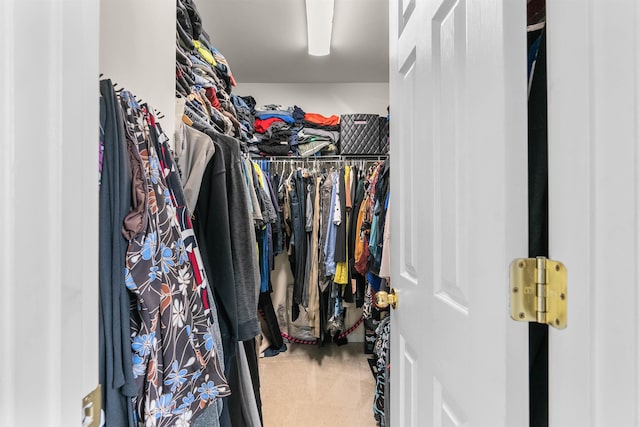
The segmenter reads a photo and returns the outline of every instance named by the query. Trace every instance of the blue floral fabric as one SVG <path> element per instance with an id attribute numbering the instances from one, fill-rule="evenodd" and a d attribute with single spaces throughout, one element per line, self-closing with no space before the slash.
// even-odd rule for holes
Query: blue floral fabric
<path id="1" fill-rule="evenodd" d="M 195 239 L 186 245 L 193 235 L 187 215 L 184 222 L 185 212 L 177 207 L 171 190 L 167 184 L 165 171 L 150 133 L 157 131 L 152 117 L 139 107 L 130 93 L 122 92 L 121 102 L 125 115 L 127 141 L 137 147 L 144 166 L 147 193 L 146 228 L 130 241 L 126 256 L 125 285 L 133 295 L 131 333 L 132 341 L 133 373 L 139 390 L 134 402 L 138 424 L 148 426 L 189 426 L 201 412 L 217 399 L 231 394 L 222 370 L 214 341 L 220 335 L 216 321 L 212 314 L 208 296 L 208 287 L 195 246 Z"/>
<path id="2" fill-rule="evenodd" d="M 384 413 L 387 406 L 385 401 L 388 395 L 388 388 L 389 365 L 390 361 L 389 357 L 390 337 L 390 317 L 386 316 L 380 323 L 376 329 L 376 340 L 374 348 L 374 352 L 376 359 L 376 386 L 373 408 L 374 417 L 380 427 L 385 427 L 389 415 Z"/>

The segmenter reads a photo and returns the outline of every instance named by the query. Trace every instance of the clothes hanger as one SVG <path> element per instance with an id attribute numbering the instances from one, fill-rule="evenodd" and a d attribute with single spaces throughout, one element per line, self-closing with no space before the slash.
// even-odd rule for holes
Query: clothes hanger
<path id="1" fill-rule="evenodd" d="M 529 25 L 527 27 L 527 33 L 537 31 L 542 29 L 545 28 L 546 22 L 547 21 L 542 21 L 535 24 Z"/>
<path id="2" fill-rule="evenodd" d="M 190 126 L 193 126 L 193 121 L 185 114 L 183 114 L 182 117 L 182 122 Z"/>
<path id="3" fill-rule="evenodd" d="M 295 171 L 294 167 L 293 160 L 290 160 L 290 173 L 287 178 L 286 181 L 289 182 L 293 176 L 293 175 Z"/>

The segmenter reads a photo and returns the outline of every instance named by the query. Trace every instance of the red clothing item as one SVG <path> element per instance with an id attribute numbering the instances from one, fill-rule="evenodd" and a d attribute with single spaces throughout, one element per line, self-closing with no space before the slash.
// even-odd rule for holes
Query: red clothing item
<path id="1" fill-rule="evenodd" d="M 207 99 L 211 102 L 211 104 L 215 109 L 220 110 L 221 105 L 219 100 L 215 91 L 212 87 L 206 89 L 206 95 Z"/>
<path id="2" fill-rule="evenodd" d="M 277 118 L 270 118 L 262 120 L 263 119 L 256 119 L 254 124 L 254 128 L 256 132 L 261 133 L 265 133 L 268 129 L 274 122 L 278 121 L 285 122 L 281 119 L 276 117 Z"/>
<path id="3" fill-rule="evenodd" d="M 315 123 L 319 125 L 328 126 L 335 126 L 339 124 L 339 116 L 335 115 L 329 116 L 331 117 L 326 117 L 320 114 L 312 113 L 305 113 L 304 120 Z"/>

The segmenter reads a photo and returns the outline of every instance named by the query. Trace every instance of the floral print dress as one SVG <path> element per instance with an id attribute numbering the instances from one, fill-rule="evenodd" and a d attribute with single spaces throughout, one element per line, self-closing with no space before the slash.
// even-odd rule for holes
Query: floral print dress
<path id="1" fill-rule="evenodd" d="M 138 395 L 134 399 L 135 415 L 139 426 L 189 426 L 201 412 L 218 398 L 229 395 L 230 391 L 216 354 L 214 340 L 219 334 L 207 300 L 207 285 L 192 245 L 184 244 L 190 230 L 182 225 L 156 149 L 150 137 L 150 132 L 155 132 L 155 124 L 130 94 L 123 92 L 121 102 L 125 115 L 125 124 L 128 143 L 137 147 L 145 172 L 144 177 L 147 193 L 144 214 L 146 218 L 144 230 L 131 239 L 127 250 L 125 275 L 126 285 L 133 295 L 131 334 L 134 377 L 138 388 Z"/>

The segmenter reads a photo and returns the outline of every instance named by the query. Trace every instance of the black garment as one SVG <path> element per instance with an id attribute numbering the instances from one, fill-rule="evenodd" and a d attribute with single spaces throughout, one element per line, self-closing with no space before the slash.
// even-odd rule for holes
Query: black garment
<path id="1" fill-rule="evenodd" d="M 364 196 L 364 189 L 358 179 L 358 170 L 355 166 L 351 168 L 354 179 L 351 185 L 350 197 L 352 202 L 352 207 L 347 212 L 347 234 L 346 239 L 348 259 L 348 283 L 343 292 L 343 301 L 349 303 L 353 303 L 356 299 L 356 295 L 353 290 L 352 281 L 357 279 L 358 274 L 354 267 L 355 262 L 354 259 L 355 248 L 356 228 L 357 218 L 361 202 Z M 358 201 L 359 189 L 363 193 Z M 363 301 L 363 294 L 360 299 Z M 361 302 L 358 307 L 362 306 Z"/>
<path id="2" fill-rule="evenodd" d="M 195 5 L 189 0 L 177 0 L 177 23 L 179 27 L 182 27 L 185 34 L 189 36 L 190 39 L 198 40 L 202 29 L 201 19 Z"/>
<path id="3" fill-rule="evenodd" d="M 181 77 L 182 76 L 178 75 L 178 70 L 176 73 L 176 92 L 181 95 L 185 97 L 186 97 L 190 90 L 186 85 L 185 81 L 181 81 Z"/>
<path id="4" fill-rule="evenodd" d="M 176 61 L 180 66 L 184 66 L 186 67 L 190 65 L 191 63 L 189 58 L 188 58 L 186 53 L 180 46 L 176 46 Z"/>
<path id="5" fill-rule="evenodd" d="M 262 186 L 257 172 L 252 166 L 250 171 L 253 177 L 254 188 L 258 201 L 259 201 L 264 224 L 274 224 L 277 220 L 277 213 L 271 197 Z M 268 178 L 263 175 L 265 183 L 268 187 Z"/>
<path id="6" fill-rule="evenodd" d="M 326 343 L 331 342 L 331 336 L 327 333 L 328 325 L 328 319 L 332 316 L 333 311 L 330 305 L 331 297 L 330 299 L 331 287 L 327 287 L 325 290 L 321 290 L 319 295 L 320 301 L 320 323 L 321 339 L 317 341 L 322 347 Z"/>
<path id="7" fill-rule="evenodd" d="M 185 29 L 178 23 L 176 26 L 177 33 L 178 37 L 178 40 L 181 46 L 188 50 L 193 50 L 195 47 L 192 41 L 191 37 Z"/>
<path id="8" fill-rule="evenodd" d="M 231 93 L 232 89 L 232 86 L 229 73 L 227 68 L 223 63 L 219 63 L 213 68 L 216 74 L 223 83 L 224 87 L 223 88 L 226 93 Z M 202 42 L 202 36 L 201 39 Z"/>
<path id="9" fill-rule="evenodd" d="M 367 282 L 365 277 L 356 272 L 353 277 L 356 281 L 356 291 L 355 300 L 357 308 L 363 307 L 365 300 L 367 286 Z"/>
<path id="10" fill-rule="evenodd" d="M 252 115 L 256 114 L 255 113 L 255 110 L 256 102 L 253 96 L 241 96 L 241 97 L 247 105 L 249 108 Z"/>
<path id="11" fill-rule="evenodd" d="M 223 340 L 225 333 L 229 335 L 229 340 L 236 341 L 238 336 L 238 323 L 236 291 L 232 257 L 226 184 L 226 172 L 223 156 L 217 143 L 216 151 L 205 170 L 193 220 L 194 228 L 199 245 L 205 269 L 217 302 Z M 225 356 L 225 375 L 227 370 L 227 353 L 230 349 L 228 345 L 223 345 Z"/>
<path id="12" fill-rule="evenodd" d="M 225 374 L 232 391 L 231 395 L 223 398 L 223 410 L 220 419 L 220 423 L 221 427 L 242 427 L 246 425 L 242 410 L 242 397 L 240 391 L 240 380 L 238 370 L 237 352 L 235 348 L 235 341 L 233 344 L 233 354 L 227 357 L 227 351 L 225 346 Z"/>
<path id="13" fill-rule="evenodd" d="M 268 156 L 286 156 L 290 153 L 291 149 L 288 144 L 284 144 L 267 142 L 268 143 L 262 143 L 256 144 L 261 154 Z"/>
<path id="14" fill-rule="evenodd" d="M 195 5 L 192 0 L 181 0 L 185 7 L 188 14 L 189 19 L 191 27 L 191 31 L 190 33 L 195 40 L 199 40 L 202 33 L 202 23 L 200 15 Z"/>
<path id="15" fill-rule="evenodd" d="M 277 195 L 275 191 L 270 173 L 263 171 L 266 183 L 269 190 L 269 195 L 275 214 L 274 222 L 269 226 L 268 243 L 268 268 L 269 273 L 274 270 L 275 266 L 276 247 L 277 243 L 276 240 L 278 237 L 277 233 L 278 233 L 277 229 L 281 226 L 281 222 L 282 212 L 279 204 Z M 271 283 L 269 280 L 269 290 L 271 290 Z"/>
<path id="16" fill-rule="evenodd" d="M 189 68 L 183 67 L 181 68 L 183 72 L 182 76 L 189 88 L 195 85 L 195 77 L 194 77 L 192 72 Z"/>
<path id="17" fill-rule="evenodd" d="M 237 384 L 230 396 L 224 399 L 223 412 L 220 419 L 221 427 L 239 427 L 252 426 L 253 424 L 243 409 L 243 402 L 244 398 L 241 392 L 240 381 L 240 361 L 237 360 L 238 354 L 236 351 L 228 379 L 229 384 Z M 257 406 L 261 421 L 262 419 L 260 387 L 257 356 L 256 353 L 255 340 L 252 339 L 239 343 L 244 346 L 246 357 L 246 361 L 248 365 L 252 381 L 252 385 Z"/>
<path id="18" fill-rule="evenodd" d="M 218 145 L 216 145 L 216 153 L 210 161 L 205 170 L 193 220 L 194 229 L 198 242 L 205 270 L 215 296 L 215 301 L 217 309 L 224 356 L 224 372 L 233 395 L 239 387 L 236 371 L 236 343 L 238 335 L 237 303 L 233 267 L 231 256 L 231 244 L 226 187 L 226 172 L 223 156 Z M 231 397 L 224 397 L 223 402 L 223 411 L 220 417 L 221 426 L 232 427 L 229 407 Z"/>
<path id="19" fill-rule="evenodd" d="M 340 125 L 321 125 L 314 122 L 309 121 L 305 120 L 302 120 L 302 123 L 305 128 L 312 128 L 325 130 L 330 131 L 340 131 Z"/>
<path id="20" fill-rule="evenodd" d="M 284 344 L 277 318 L 273 305 L 270 292 L 261 292 L 259 298 L 259 307 L 262 313 L 267 326 L 267 337 L 271 343 L 271 348 L 276 349 L 282 348 Z"/>
<path id="21" fill-rule="evenodd" d="M 287 124 L 282 122 L 275 122 L 261 135 L 263 143 L 279 144 L 283 142 L 289 143 L 291 136 L 293 132 L 291 127 Z"/>
<path id="22" fill-rule="evenodd" d="M 301 171 L 296 171 L 292 178 L 292 188 L 290 192 L 291 211 L 293 231 L 293 242 L 294 250 L 292 268 L 294 279 L 292 305 L 292 321 L 296 320 L 299 314 L 299 305 L 302 301 L 303 287 L 304 283 L 307 243 L 305 225 L 306 221 L 305 212 L 305 205 L 306 201 L 305 192 L 305 181 Z"/>
<path id="23" fill-rule="evenodd" d="M 134 426 L 131 398 L 137 395 L 137 387 L 133 378 L 132 355 L 130 336 L 130 301 L 124 278 L 125 260 L 128 243 L 122 233 L 123 222 L 130 209 L 131 204 L 132 180 L 124 130 L 122 113 L 110 80 L 102 80 L 100 84 L 101 100 L 101 127 L 104 131 L 103 142 L 104 147 L 101 182 L 99 197 L 99 320 L 99 381 L 103 387 L 102 401 L 108 425 Z"/>
<path id="24" fill-rule="evenodd" d="M 248 131 L 254 132 L 254 126 L 255 118 L 250 108 L 241 96 L 233 94 L 229 94 L 231 100 L 235 108 L 237 115 L 238 120 L 241 122 L 245 121 L 249 128 Z"/>
<path id="25" fill-rule="evenodd" d="M 243 343 L 250 373 L 252 381 L 254 395 L 260 418 L 261 424 L 263 420 L 262 413 L 259 375 L 257 353 L 256 344 L 255 340 L 247 340 L 243 342 Z"/>
<path id="26" fill-rule="evenodd" d="M 235 286 L 236 294 L 236 305 L 238 324 L 238 341 L 255 338 L 260 332 L 257 314 L 257 290 L 259 286 L 259 272 L 257 263 L 256 238 L 252 220 L 249 210 L 248 201 L 240 149 L 240 142 L 234 138 L 219 133 L 210 129 L 204 129 L 205 133 L 210 136 L 216 145 L 216 157 L 220 152 L 224 157 L 226 190 L 228 205 L 228 225 L 230 232 L 231 258 L 232 259 L 234 280 L 231 286 Z"/>
<path id="27" fill-rule="evenodd" d="M 357 182 L 354 182 L 354 201 L 350 219 L 348 247 L 349 259 L 349 269 L 351 278 L 356 281 L 356 288 L 355 301 L 358 308 L 363 306 L 366 289 L 366 278 L 355 269 L 355 244 L 360 232 L 357 228 L 357 219 L 360 209 L 365 197 L 366 190 L 364 177 L 361 177 L 356 174 L 358 177 Z"/>
<path id="28" fill-rule="evenodd" d="M 276 174 L 270 175 L 269 184 L 272 198 L 277 214 L 278 218 L 272 229 L 273 237 L 273 258 L 284 251 L 284 220 L 282 207 L 282 202 L 278 188 L 280 176 Z M 274 259 L 270 260 L 271 269 L 273 269 Z"/>
<path id="29" fill-rule="evenodd" d="M 300 107 L 296 106 L 294 106 L 294 110 L 292 114 L 292 116 L 297 123 L 301 123 L 303 121 L 305 114 L 305 113 Z"/>
<path id="30" fill-rule="evenodd" d="M 543 30 L 528 103 L 528 151 L 529 193 L 529 257 L 548 256 L 548 198 L 547 93 L 546 58 L 546 35 Z M 548 325 L 530 323 L 529 327 L 530 407 L 530 427 L 548 427 Z M 535 39 L 536 35 L 530 34 L 531 39 Z"/>

